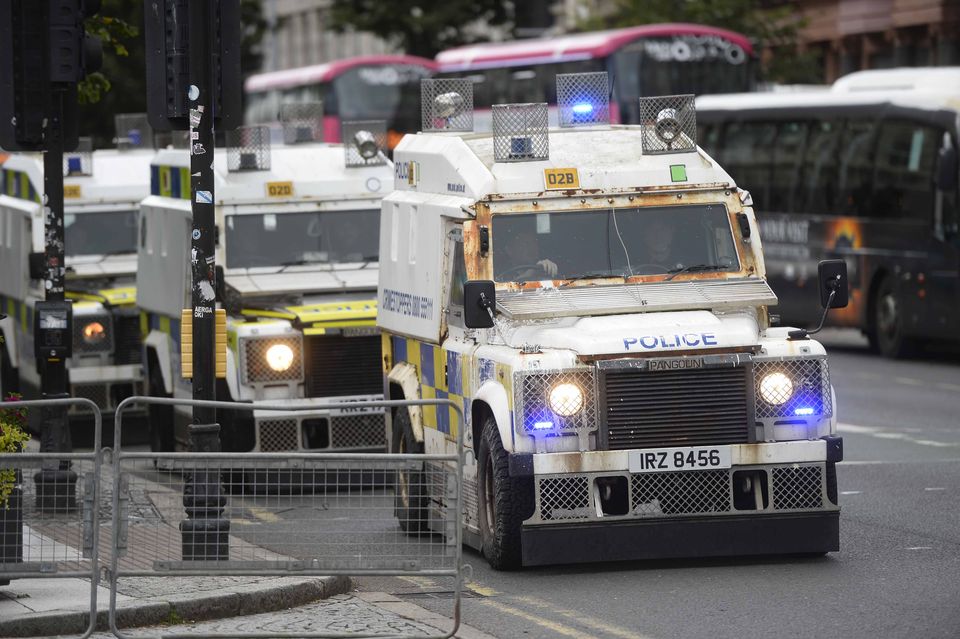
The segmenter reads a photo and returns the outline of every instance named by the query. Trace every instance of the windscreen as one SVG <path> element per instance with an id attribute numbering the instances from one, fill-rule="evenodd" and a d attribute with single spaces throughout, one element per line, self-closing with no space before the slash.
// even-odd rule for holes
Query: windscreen
<path id="1" fill-rule="evenodd" d="M 430 76 L 431 72 L 426 68 L 415 65 L 389 65 L 361 66 L 348 70 L 333 81 L 338 114 L 342 120 L 374 119 L 386 121 L 391 128 L 402 131 L 414 131 L 419 129 L 420 112 L 419 101 L 421 79 Z"/>
<path id="2" fill-rule="evenodd" d="M 499 282 L 611 277 L 628 277 L 638 275 L 675 274 L 682 272 L 738 271 L 739 263 L 727 211 L 722 204 L 634 208 L 494 215 L 492 224 L 494 278 Z"/>
<path id="3" fill-rule="evenodd" d="M 227 268 L 267 267 L 317 263 L 326 264 L 374 262 L 378 260 L 380 210 L 362 210 L 283 213 L 239 214 L 226 216 L 225 248 Z"/>
<path id="4" fill-rule="evenodd" d="M 94 255 L 107 255 L 129 253 L 136 253 L 137 249 L 136 241 L 137 237 L 138 211 L 134 210 L 119 210 L 121 211 L 69 213 L 64 214 L 64 253 L 69 256 Z"/>

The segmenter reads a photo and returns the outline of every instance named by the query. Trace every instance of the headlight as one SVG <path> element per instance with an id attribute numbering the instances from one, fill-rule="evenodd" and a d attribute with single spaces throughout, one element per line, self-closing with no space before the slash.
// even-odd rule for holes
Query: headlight
<path id="1" fill-rule="evenodd" d="M 582 390 L 576 385 L 571 383 L 562 383 L 553 387 L 549 394 L 549 402 L 551 410 L 558 415 L 568 417 L 577 414 L 583 409 L 584 403 L 584 398 Z"/>
<path id="2" fill-rule="evenodd" d="M 759 387 L 761 398 L 767 403 L 773 405 L 781 405 L 786 403 L 793 396 L 794 390 L 794 385 L 791 379 L 785 374 L 781 372 L 774 372 L 768 374 L 762 378 Z"/>
<path id="3" fill-rule="evenodd" d="M 106 339 L 107 335 L 104 325 L 100 322 L 96 321 L 92 321 L 83 326 L 81 333 L 84 342 L 89 345 L 96 345 L 100 344 Z"/>
<path id="4" fill-rule="evenodd" d="M 266 350 L 265 357 L 268 366 L 273 370 L 279 372 L 287 371 L 292 365 L 294 358 L 294 353 L 292 348 L 288 344 L 279 343 L 271 346 Z"/>

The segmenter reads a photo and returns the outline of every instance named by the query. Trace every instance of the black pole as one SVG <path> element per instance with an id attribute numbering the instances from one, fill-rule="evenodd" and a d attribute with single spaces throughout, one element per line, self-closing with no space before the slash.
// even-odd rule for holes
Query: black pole
<path id="1" fill-rule="evenodd" d="M 187 89 L 191 154 L 191 188 L 193 221 L 192 238 L 192 276 L 193 398 L 199 400 L 215 400 L 215 222 L 213 161 L 214 155 L 214 88 L 212 46 L 214 0 L 192 0 L 189 4 L 189 68 L 190 85 Z M 226 499 L 221 488 L 219 468 L 195 470 L 188 478 L 184 490 L 184 502 L 187 518 L 181 524 L 183 560 L 225 560 L 229 558 L 229 522 L 223 516 Z M 191 452 L 216 452 L 220 450 L 219 427 L 214 409 L 194 407 L 192 423 L 189 428 Z"/>
<path id="2" fill-rule="evenodd" d="M 63 92 L 54 88 L 49 95 L 48 118 L 44 135 L 44 197 L 45 231 L 45 264 L 44 281 L 46 302 L 65 302 L 64 279 L 65 275 L 63 165 Z M 37 492 L 36 504 L 44 512 L 68 510 L 76 508 L 76 472 L 71 469 L 68 461 L 44 463 L 44 467 L 34 475 Z M 41 452 L 72 452 L 72 445 L 65 407 L 42 408 L 41 439 Z M 37 362 L 41 378 L 42 399 L 58 399 L 68 397 L 66 365 L 63 357 L 51 357 L 37 348 Z M 65 329 L 69 335 L 73 328 L 69 323 Z"/>

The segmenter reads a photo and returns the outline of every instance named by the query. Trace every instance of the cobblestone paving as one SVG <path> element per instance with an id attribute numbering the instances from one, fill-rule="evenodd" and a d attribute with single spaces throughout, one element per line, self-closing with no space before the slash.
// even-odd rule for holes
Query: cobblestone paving
<path id="1" fill-rule="evenodd" d="M 417 622 L 350 595 L 337 595 L 328 599 L 290 610 L 211 621 L 124 630 L 126 636 L 137 637 L 157 636 L 162 633 L 238 633 L 238 637 L 243 633 L 341 633 L 345 635 L 360 633 L 390 636 L 424 636 L 440 634 L 437 629 L 423 623 Z M 96 633 L 92 637 L 96 639 L 110 639 L 114 637 L 111 633 Z"/>
<path id="2" fill-rule="evenodd" d="M 121 594 L 143 599 L 181 594 L 214 593 L 222 591 L 230 592 L 238 587 L 247 587 L 258 586 L 272 588 L 296 584 L 303 582 L 304 577 L 248 576 L 211 576 L 182 578 L 172 577 L 124 577 L 118 580 L 117 591 Z"/>

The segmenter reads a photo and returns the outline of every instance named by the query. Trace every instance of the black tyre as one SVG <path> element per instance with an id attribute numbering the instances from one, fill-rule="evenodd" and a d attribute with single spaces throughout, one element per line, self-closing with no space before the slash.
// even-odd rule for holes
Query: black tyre
<path id="1" fill-rule="evenodd" d="M 2 333 L 0 333 L 0 401 L 5 398 L 11 393 L 19 392 L 18 376 L 10 362 L 9 358 L 6 351 L 7 347 L 4 342 L 7 337 Z"/>
<path id="2" fill-rule="evenodd" d="M 166 405 L 148 404 L 149 441 L 152 452 L 171 452 L 175 450 L 174 422 L 174 411 L 173 406 Z M 170 397 L 165 391 L 159 369 L 154 356 L 149 356 L 148 361 L 147 373 L 148 377 L 148 391 L 150 396 L 164 398 Z"/>
<path id="3" fill-rule="evenodd" d="M 421 462 L 415 469 L 397 471 L 395 497 L 395 513 L 401 529 L 411 535 L 418 535 L 428 531 L 428 510 L 429 498 L 425 489 L 425 473 Z M 394 413 L 391 451 L 399 453 L 422 454 L 424 450 L 423 443 L 416 441 L 413 431 L 408 409 L 400 406 Z"/>
<path id="4" fill-rule="evenodd" d="M 915 345 L 913 341 L 904 336 L 904 325 L 903 310 L 895 291 L 895 283 L 893 278 L 888 276 L 881 283 L 878 288 L 872 305 L 873 311 L 873 330 L 874 338 L 872 342 L 883 356 L 891 358 L 899 358 L 906 357 L 914 352 Z"/>
<path id="5" fill-rule="evenodd" d="M 477 455 L 478 475 L 477 481 L 479 512 L 479 522 L 483 552 L 489 563 L 495 570 L 511 570 L 521 567 L 521 523 L 532 514 L 534 509 L 533 477 L 510 477 L 507 454 L 503 447 L 496 423 L 492 416 L 488 416 L 484 422 Z"/>

